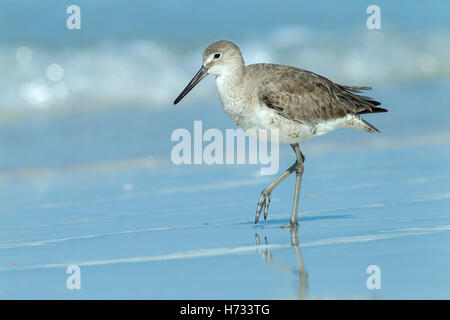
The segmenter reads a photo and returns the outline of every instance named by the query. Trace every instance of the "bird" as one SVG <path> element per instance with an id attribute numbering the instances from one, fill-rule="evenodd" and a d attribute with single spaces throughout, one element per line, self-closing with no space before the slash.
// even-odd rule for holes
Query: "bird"
<path id="1" fill-rule="evenodd" d="M 278 130 L 278 142 L 290 144 L 294 152 L 296 160 L 286 171 L 262 191 L 258 200 L 255 218 L 257 224 L 263 209 L 265 221 L 267 218 L 272 191 L 294 171 L 296 176 L 293 206 L 289 226 L 298 226 L 298 208 L 305 158 L 300 149 L 300 144 L 316 136 L 322 135 L 340 128 L 347 128 L 380 133 L 378 129 L 362 118 L 361 114 L 387 112 L 387 109 L 379 107 L 381 103 L 370 97 L 363 95 L 363 91 L 373 89 L 367 86 L 350 86 L 338 84 L 313 72 L 290 66 L 267 63 L 259 63 L 246 66 L 240 48 L 234 43 L 227 40 L 220 40 L 209 45 L 203 52 L 202 67 L 174 101 L 175 106 L 204 78 L 209 75 L 216 76 L 216 85 L 223 109 L 236 125 L 245 130 Z"/>

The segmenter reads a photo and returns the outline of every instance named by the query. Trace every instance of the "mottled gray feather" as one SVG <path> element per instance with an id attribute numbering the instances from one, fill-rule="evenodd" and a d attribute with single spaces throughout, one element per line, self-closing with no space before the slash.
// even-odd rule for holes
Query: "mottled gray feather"
<path id="1" fill-rule="evenodd" d="M 329 80 L 312 72 L 288 66 L 269 64 L 256 64 L 248 66 L 247 71 L 250 74 L 258 74 L 262 75 L 259 83 L 258 94 L 258 98 L 264 105 L 275 110 L 281 115 L 289 119 L 306 124 L 335 119 L 344 117 L 349 114 L 356 114 L 375 112 L 384 112 L 388 110 L 381 108 L 374 108 L 374 106 L 381 104 L 372 98 L 358 95 L 363 90 L 368 90 L 372 88 L 368 87 L 347 86 L 336 84 Z"/>

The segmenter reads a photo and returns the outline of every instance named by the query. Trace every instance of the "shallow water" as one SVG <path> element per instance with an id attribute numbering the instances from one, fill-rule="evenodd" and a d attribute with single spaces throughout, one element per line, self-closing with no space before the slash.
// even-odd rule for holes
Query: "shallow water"
<path id="1" fill-rule="evenodd" d="M 450 174 L 448 160 L 450 153 L 449 139 L 425 146 L 421 141 L 409 141 L 404 145 L 367 143 L 372 139 L 396 140 L 387 134 L 374 136 L 345 129 L 305 144 L 304 152 L 307 157 L 300 206 L 299 251 L 292 241 L 290 230 L 280 228 L 288 223 L 292 202 L 294 180 L 291 176 L 274 191 L 268 219 L 255 225 L 253 221 L 259 191 L 274 177 L 258 175 L 259 165 L 174 166 L 168 159 L 173 142 L 169 140 L 171 127 L 156 137 L 151 124 L 174 114 L 172 110 L 157 112 L 137 108 L 122 112 L 102 112 L 37 123 L 19 124 L 2 129 L 2 136 L 28 141 L 29 148 L 17 150 L 9 143 L 3 153 L 4 168 L 0 174 L 0 288 L 1 298 L 241 298 L 245 299 L 314 298 L 448 298 L 449 288 Z M 194 108 L 180 113 L 172 125 L 189 127 L 200 111 L 206 118 L 212 114 L 209 124 L 225 120 L 226 116 L 212 107 L 209 112 Z M 68 290 L 66 269 L 71 263 L 81 267 L 81 290 Z M 369 290 L 366 286 L 368 265 L 378 265 L 381 270 L 381 290 Z M 340 136 L 344 139 L 353 135 L 355 143 L 351 148 L 322 152 Z M 280 171 L 291 164 L 294 155 L 287 146 L 281 146 Z M 379 127 L 389 129 L 382 121 L 388 117 L 381 115 Z"/>

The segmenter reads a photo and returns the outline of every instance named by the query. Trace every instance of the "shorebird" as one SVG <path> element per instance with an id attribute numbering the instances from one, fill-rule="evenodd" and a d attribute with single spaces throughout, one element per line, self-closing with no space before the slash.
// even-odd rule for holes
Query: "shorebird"
<path id="1" fill-rule="evenodd" d="M 198 84 L 206 75 L 215 75 L 217 88 L 224 110 L 238 126 L 245 130 L 278 130 L 279 142 L 290 144 L 295 153 L 296 161 L 285 172 L 262 191 L 257 204 L 255 223 L 257 223 L 264 208 L 264 219 L 267 218 L 272 191 L 295 170 L 296 180 L 293 207 L 290 222 L 291 227 L 298 225 L 298 205 L 305 158 L 298 145 L 312 138 L 340 128 L 358 129 L 369 132 L 381 132 L 363 119 L 360 114 L 386 112 L 385 108 L 377 107 L 381 103 L 374 99 L 360 94 L 364 90 L 370 90 L 372 87 L 339 85 L 324 77 L 309 71 L 289 66 L 263 63 L 254 64 L 246 66 L 239 47 L 231 41 L 221 40 L 211 44 L 203 51 L 203 64 L 198 72 L 175 100 L 175 105 Z"/>

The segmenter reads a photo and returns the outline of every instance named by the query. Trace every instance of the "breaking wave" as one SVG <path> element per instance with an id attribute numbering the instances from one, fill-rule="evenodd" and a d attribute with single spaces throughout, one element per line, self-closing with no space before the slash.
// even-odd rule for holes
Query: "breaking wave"
<path id="1" fill-rule="evenodd" d="M 127 42 L 111 41 L 80 48 L 76 47 L 51 48 L 21 45 L 0 46 L 0 114 L 15 116 L 38 112 L 55 113 L 68 112 L 78 109 L 88 109 L 118 107 L 159 107 L 169 105 L 197 70 L 201 62 L 201 53 L 204 47 L 191 47 L 187 44 L 181 45 L 165 44 L 150 40 L 135 40 Z M 371 85 L 404 83 L 450 77 L 450 44 L 448 31 L 433 32 L 420 37 L 377 31 L 349 34 L 345 38 L 301 27 L 288 27 L 279 29 L 259 39 L 245 40 L 235 40 L 240 46 L 247 64 L 262 62 L 287 64 L 314 71 L 338 82 L 355 85 Z M 216 96 L 212 81 L 206 81 L 190 94 L 189 102 L 212 101 Z"/>

